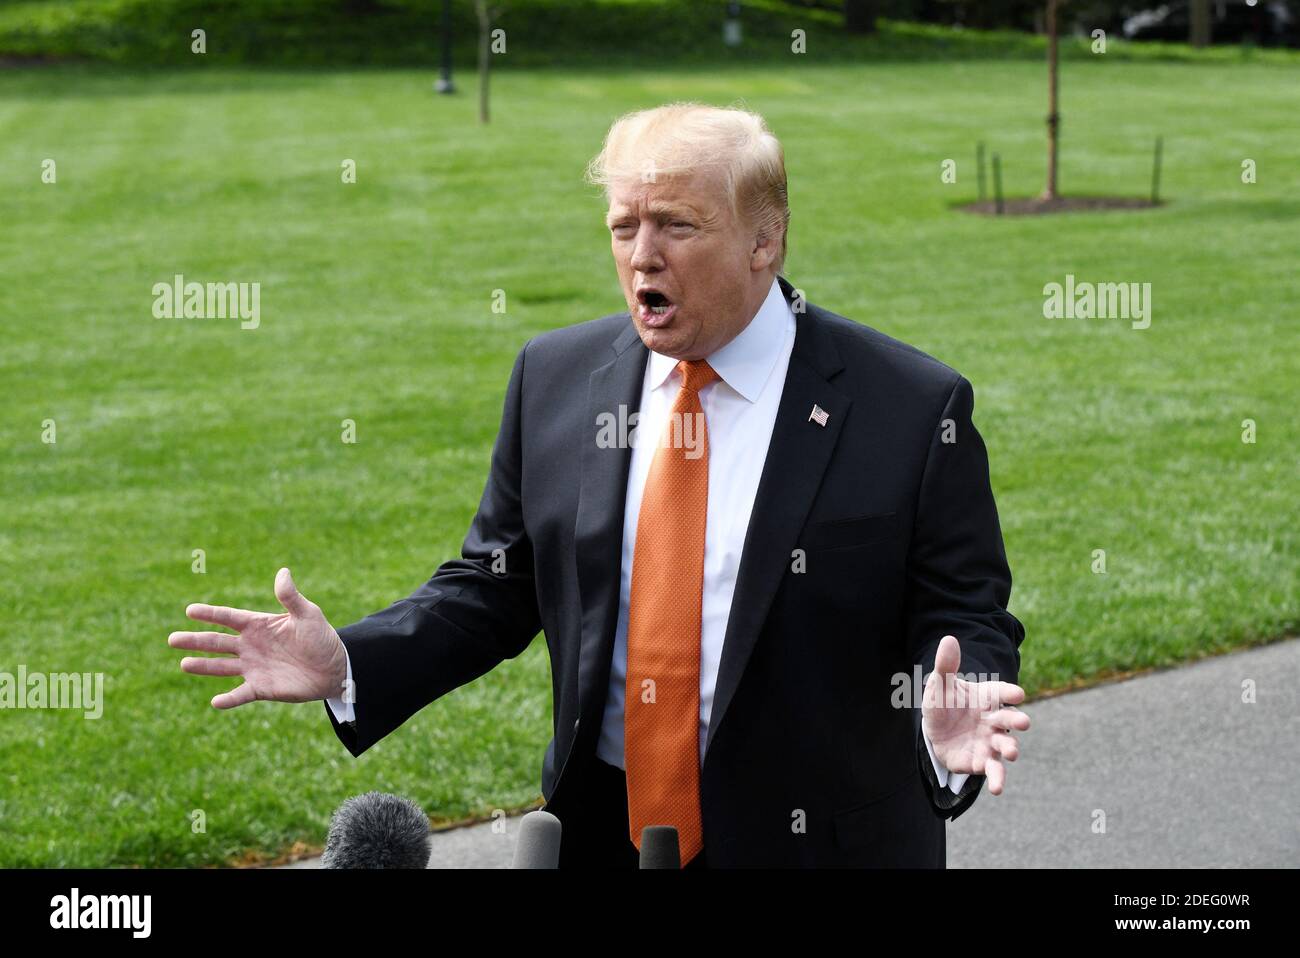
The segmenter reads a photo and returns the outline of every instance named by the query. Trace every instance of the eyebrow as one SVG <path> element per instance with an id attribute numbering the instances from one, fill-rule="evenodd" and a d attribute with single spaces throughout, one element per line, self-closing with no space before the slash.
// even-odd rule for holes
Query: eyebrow
<path id="1" fill-rule="evenodd" d="M 660 201 L 649 203 L 648 208 L 649 214 L 659 219 L 678 218 L 700 218 L 700 214 L 687 205 Z M 623 208 L 616 212 L 612 209 L 607 212 L 605 225 L 610 226 L 632 214 L 627 208 Z"/>

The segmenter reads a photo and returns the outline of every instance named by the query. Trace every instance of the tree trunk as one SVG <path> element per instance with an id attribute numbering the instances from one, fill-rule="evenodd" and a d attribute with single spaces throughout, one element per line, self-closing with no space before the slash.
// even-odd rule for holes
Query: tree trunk
<path id="1" fill-rule="evenodd" d="M 1058 100 L 1058 41 L 1057 0 L 1047 0 L 1046 13 L 1046 24 L 1048 43 L 1048 101 L 1049 110 L 1047 118 L 1048 152 L 1046 185 L 1041 199 L 1054 200 L 1058 196 L 1057 185 L 1058 135 L 1059 123 Z"/>
<path id="2" fill-rule="evenodd" d="M 489 123 L 489 80 L 491 53 L 490 49 L 492 13 L 488 8 L 486 0 L 476 0 L 475 6 L 480 28 L 479 45 L 479 118 L 481 123 L 485 124 Z"/>
<path id="3" fill-rule="evenodd" d="M 1190 7 L 1190 22 L 1189 41 L 1193 47 L 1203 48 L 1209 45 L 1211 41 L 1211 23 L 1210 0 L 1192 0 Z"/>
<path id="4" fill-rule="evenodd" d="M 868 34 L 876 32 L 876 20 L 878 13 L 878 0 L 844 0 L 845 29 L 847 33 L 858 34 Z"/>

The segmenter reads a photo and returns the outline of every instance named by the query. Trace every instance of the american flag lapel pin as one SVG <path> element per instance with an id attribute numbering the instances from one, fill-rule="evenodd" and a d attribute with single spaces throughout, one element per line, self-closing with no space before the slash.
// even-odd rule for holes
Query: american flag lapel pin
<path id="1" fill-rule="evenodd" d="M 825 427 L 828 420 L 828 413 L 815 403 L 810 414 L 809 421 L 816 421 L 820 426 Z"/>

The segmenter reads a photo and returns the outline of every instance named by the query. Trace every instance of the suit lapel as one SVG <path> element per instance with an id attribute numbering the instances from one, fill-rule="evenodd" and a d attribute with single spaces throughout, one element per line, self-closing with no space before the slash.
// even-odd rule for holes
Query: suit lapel
<path id="1" fill-rule="evenodd" d="M 790 567 L 792 553 L 852 402 L 827 381 L 844 366 L 818 307 L 805 303 L 806 312 L 796 314 L 796 334 L 789 366 L 747 532 L 726 631 L 708 730 L 705 756 L 733 698 L 782 577 Z M 809 419 L 815 404 L 828 414 L 824 427 Z M 779 282 L 789 302 L 794 290 L 783 277 Z"/>
<path id="2" fill-rule="evenodd" d="M 585 715 L 591 702 L 604 703 L 617 621 L 626 491 L 631 455 L 630 445 L 622 442 L 611 448 L 600 448 L 594 440 L 599 416 L 611 414 L 621 422 L 620 408 L 629 416 L 638 411 L 648 352 L 629 317 L 626 327 L 610 346 L 614 357 L 591 373 L 581 443 L 581 479 L 575 531 L 575 549 L 582 623 L 579 663 L 579 715 L 598 727 L 600 715 Z"/>

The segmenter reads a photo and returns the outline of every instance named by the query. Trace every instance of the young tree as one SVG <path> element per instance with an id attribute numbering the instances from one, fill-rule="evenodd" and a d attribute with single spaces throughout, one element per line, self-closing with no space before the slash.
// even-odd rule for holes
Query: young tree
<path id="1" fill-rule="evenodd" d="M 479 114 L 480 122 L 485 124 L 489 122 L 489 77 L 492 52 L 492 23 L 502 10 L 500 6 L 489 6 L 486 0 L 475 0 L 475 8 L 479 24 Z"/>
<path id="2" fill-rule="evenodd" d="M 1192 0 L 1190 7 L 1190 18 L 1189 41 L 1192 46 L 1199 48 L 1209 46 L 1211 39 L 1211 21 L 1210 0 Z"/>
<path id="3" fill-rule="evenodd" d="M 1046 9 L 1046 27 L 1048 46 L 1048 108 L 1047 124 L 1048 136 L 1048 155 L 1046 184 L 1041 199 L 1052 200 L 1058 198 L 1057 183 L 1058 133 L 1060 119 L 1058 109 L 1058 27 L 1057 16 L 1058 0 L 1047 0 Z"/>

